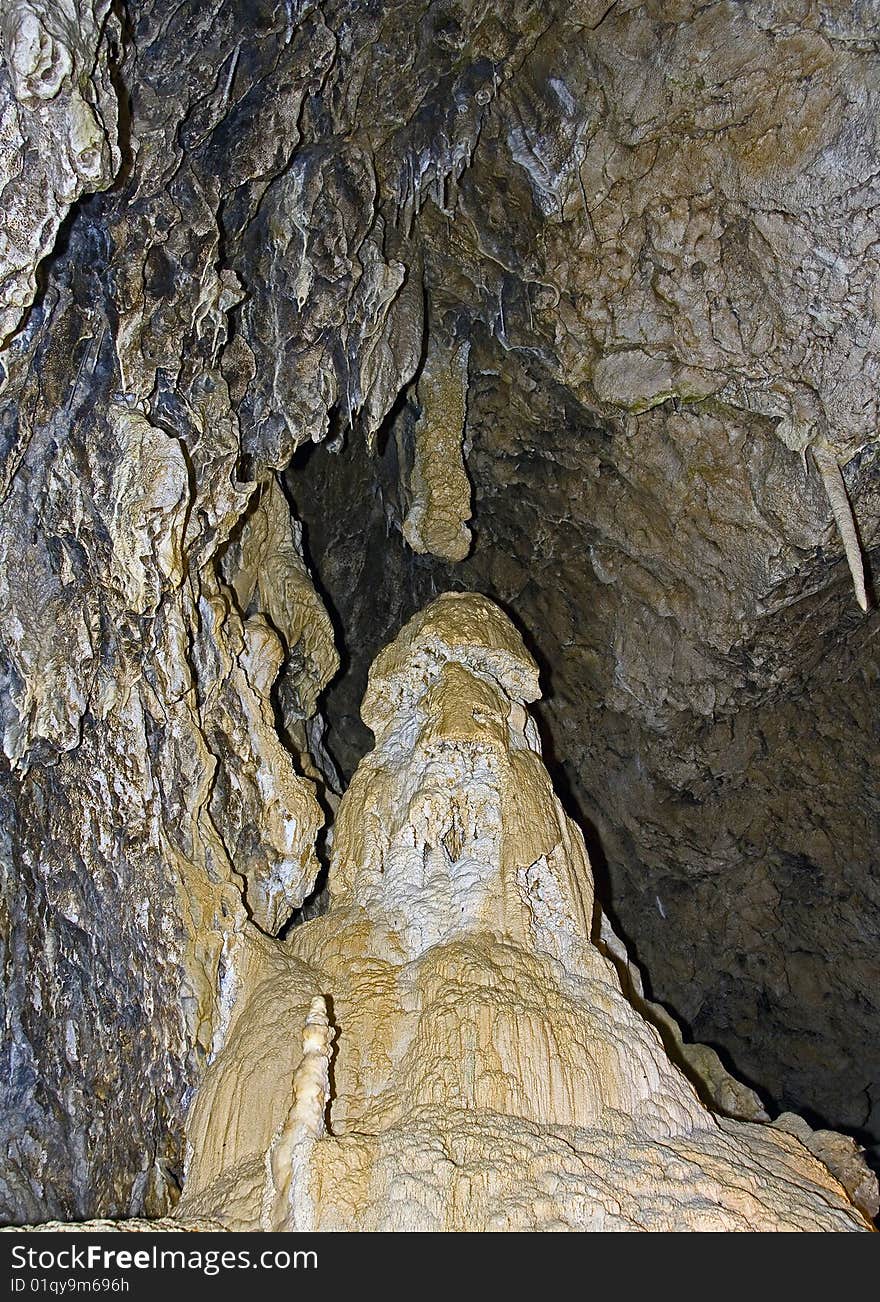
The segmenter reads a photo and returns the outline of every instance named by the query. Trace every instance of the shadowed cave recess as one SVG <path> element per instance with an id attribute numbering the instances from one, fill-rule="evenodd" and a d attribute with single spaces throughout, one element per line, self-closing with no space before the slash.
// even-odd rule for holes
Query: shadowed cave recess
<path id="1" fill-rule="evenodd" d="M 850 1134 L 880 1163 L 880 678 L 874 584 L 880 563 L 880 302 L 876 292 L 880 238 L 880 67 L 869 3 L 492 0 L 206 0 L 78 0 L 75 37 L 49 0 L 25 3 L 50 39 L 42 73 L 11 8 L 3 21 L 0 102 L 10 104 L 30 170 L 9 162 L 1 357 L 0 830 L 5 1017 L 0 1221 L 166 1215 L 184 1182 L 187 1109 L 223 1043 L 235 997 L 234 937 L 246 924 L 279 938 L 325 909 L 324 875 L 338 800 L 374 739 L 358 713 L 373 659 L 435 595 L 481 592 L 509 614 L 540 667 L 543 699 L 534 707 L 554 788 L 587 840 L 599 902 L 643 973 L 647 992 L 778 1112 Z M 61 67 L 53 97 L 33 79 Z"/>

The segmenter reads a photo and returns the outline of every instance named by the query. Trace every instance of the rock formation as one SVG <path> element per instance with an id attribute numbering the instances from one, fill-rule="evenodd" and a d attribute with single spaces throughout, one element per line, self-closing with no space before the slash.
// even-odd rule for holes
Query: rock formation
<path id="1" fill-rule="evenodd" d="M 710 1113 L 664 1052 L 659 1035 L 622 996 L 614 967 L 592 943 L 593 884 L 583 840 L 554 796 L 527 705 L 539 695 L 537 667 L 508 619 L 484 597 L 449 593 L 412 620 L 373 665 L 363 709 L 377 746 L 361 763 L 339 807 L 330 873 L 328 913 L 294 930 L 282 949 L 251 940 L 228 1040 L 207 1073 L 189 1121 L 190 1156 L 180 1214 L 223 1221 L 231 1229 L 486 1231 L 490 1230 L 853 1230 L 870 1228 L 835 1180 L 785 1129 L 721 1120 Z M 330 1089 L 328 1006 L 336 1032 Z"/>
<path id="2" fill-rule="evenodd" d="M 414 432 L 414 461 L 410 485 L 413 501 L 402 527 L 403 535 L 414 552 L 429 552 L 447 561 L 462 561 L 470 550 L 471 536 L 469 527 L 471 488 L 464 465 L 462 447 L 466 425 L 469 344 L 463 343 L 454 349 L 446 348 L 428 355 L 420 375 L 417 395 L 422 412 Z"/>
<path id="3" fill-rule="evenodd" d="M 0 157 L 4 219 L 0 240 L 0 344 L 5 343 L 19 324 L 35 294 L 37 266 L 53 247 L 60 225 L 73 203 L 83 194 L 103 189 L 110 185 L 122 161 L 117 136 L 118 107 L 112 68 L 119 57 L 120 23 L 107 0 L 6 0 L 0 12 L 0 33 L 4 55 L 0 79 Z"/>
<path id="4" fill-rule="evenodd" d="M 880 1140 L 880 945 L 877 618 L 871 595 L 880 539 L 876 272 L 878 128 L 874 23 L 864 5 L 664 3 L 543 5 L 530 30 L 521 7 L 505 6 L 506 49 L 470 162 L 441 203 L 426 197 L 417 223 L 431 335 L 470 328 L 466 469 L 472 486 L 472 552 L 455 566 L 411 553 L 401 542 L 421 408 L 411 392 L 384 450 L 369 459 L 356 436 L 333 457 L 319 447 L 291 467 L 287 480 L 301 504 L 310 557 L 348 639 L 350 670 L 328 690 L 328 745 L 347 774 L 370 744 L 357 709 L 371 659 L 396 629 L 439 590 L 480 590 L 513 611 L 532 639 L 548 686 L 537 713 L 567 805 L 588 830 L 604 901 L 650 978 L 653 997 L 671 1006 L 696 1039 L 708 1040 L 778 1108 L 804 1109 L 875 1144 Z M 490 39 L 457 12 L 435 43 L 477 53 Z M 832 456 L 844 487 L 830 503 L 820 465 Z M 436 80 L 430 106 L 436 113 L 465 94 Z M 419 74 L 436 59 L 425 36 L 411 57 Z M 342 521 L 330 509 L 340 497 L 361 505 Z M 438 140 L 420 153 L 427 189 Z"/>
<path id="5" fill-rule="evenodd" d="M 305 1035 L 314 1105 L 325 1051 L 344 1057 L 335 1004 L 308 1012 L 330 970 L 297 939 L 321 934 L 327 849 L 334 844 L 335 926 L 360 909 L 370 948 L 384 908 L 409 910 L 399 940 L 417 967 L 454 907 L 514 908 L 492 892 L 551 853 L 480 878 L 448 874 L 483 804 L 468 780 L 451 830 L 434 826 L 434 795 L 411 810 L 358 713 L 371 661 L 439 591 L 480 591 L 514 614 L 531 639 L 545 690 L 519 745 L 488 722 L 507 810 L 536 782 L 547 820 L 504 835 L 504 845 L 548 846 L 563 823 L 535 749 L 540 725 L 551 778 L 590 841 L 607 949 L 633 1002 L 656 1021 L 710 1103 L 733 1116 L 808 1115 L 787 1125 L 844 1173 L 880 1132 L 876 573 L 880 524 L 876 267 L 878 175 L 877 55 L 872 7 L 838 0 L 620 0 L 374 0 L 0 0 L 0 1081 L 0 1223 L 169 1216 L 182 1193 L 191 1101 L 242 1037 L 265 1035 L 272 1129 L 246 1150 L 313 1170 L 344 1136 L 302 1132 L 292 1093 Z M 380 840 L 355 851 L 357 793 L 367 782 L 397 840 L 381 851 L 407 884 L 409 839 L 424 838 L 425 879 L 449 890 L 430 906 L 371 877 Z M 453 657 L 430 705 L 454 732 L 472 725 L 451 706 L 470 673 L 489 722 L 498 703 L 473 663 Z M 301 1178 L 276 1174 L 258 1214 L 277 1220 L 276 1197 L 323 1214 Z M 577 835 L 535 879 L 537 890 L 579 882 Z M 366 723 L 396 736 L 382 696 L 367 696 Z M 531 692 L 501 677 L 504 694 L 524 707 Z M 651 981 L 642 995 L 626 954 L 635 954 Z M 268 1050 L 280 1017 L 290 1038 Z"/>

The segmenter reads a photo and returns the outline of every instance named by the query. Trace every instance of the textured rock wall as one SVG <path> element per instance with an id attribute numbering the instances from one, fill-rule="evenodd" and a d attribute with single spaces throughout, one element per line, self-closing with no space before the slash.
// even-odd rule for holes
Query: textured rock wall
<path id="1" fill-rule="evenodd" d="M 227 351 L 230 308 L 242 298 L 241 283 L 220 255 L 215 82 L 229 75 L 231 38 L 243 16 L 228 6 L 221 20 L 194 5 L 169 16 L 162 7 L 132 11 L 121 75 L 131 95 L 119 141 L 106 154 L 118 169 L 112 194 L 78 208 L 25 323 L 3 353 L 4 501 L 1 525 L 4 904 L 4 1163 L 0 1215 L 11 1220 L 165 1211 L 175 1202 L 182 1174 L 182 1125 L 185 1106 L 228 1016 L 227 958 L 246 916 L 271 933 L 281 927 L 315 884 L 315 834 L 325 820 L 305 771 L 305 730 L 317 694 L 337 665 L 331 635 L 300 555 L 297 530 L 265 456 L 251 450 L 246 473 Z M 48 236 L 43 213 L 12 173 L 8 190 L 10 225 L 31 223 L 31 267 L 7 293 L 11 312 Z M 279 738 L 272 690 L 284 663 L 287 746 Z M 91 19 L 60 6 L 45 21 L 68 20 L 86 41 Z M 266 75 L 256 54 L 241 70 L 241 95 Z M 14 71 L 18 38 L 4 26 L 5 75 Z M 73 195 L 58 182 L 52 201 L 56 226 Z M 49 107 L 57 115 L 68 108 L 62 80 Z M 281 60 L 291 45 L 279 38 L 269 53 Z"/>
<path id="2" fill-rule="evenodd" d="M 845 4 L 569 6 L 547 25 L 485 115 L 472 159 L 448 201 L 424 202 L 420 219 L 430 324 L 471 337 L 466 439 L 474 500 L 474 551 L 458 568 L 407 557 L 400 541 L 419 414 L 418 393 L 400 414 L 380 462 L 368 464 L 355 441 L 333 466 L 318 450 L 298 473 L 309 549 L 352 647 L 352 674 L 329 693 L 329 737 L 348 772 L 367 744 L 356 710 L 369 659 L 397 625 L 439 588 L 479 588 L 517 612 L 540 657 L 549 690 L 541 712 L 576 809 L 593 823 L 607 863 L 606 898 L 651 975 L 653 991 L 773 1098 L 869 1136 L 880 1134 L 877 987 L 878 879 L 876 610 L 862 618 L 822 475 L 809 448 L 839 460 L 870 573 L 878 548 L 876 225 L 876 62 L 869 11 Z M 339 493 L 365 502 L 356 524 L 332 521 L 324 504 Z M 354 541 L 362 531 L 384 547 L 381 566 Z"/>
<path id="3" fill-rule="evenodd" d="M 0 178 L 5 219 L 0 239 L 0 344 L 5 343 L 21 321 L 37 290 L 37 266 L 54 245 L 60 226 L 73 203 L 83 195 L 107 188 L 122 162 L 118 141 L 118 106 L 114 77 L 119 58 L 120 25 L 109 0 L 7 0 L 0 13 L 3 58 L 0 64 Z"/>

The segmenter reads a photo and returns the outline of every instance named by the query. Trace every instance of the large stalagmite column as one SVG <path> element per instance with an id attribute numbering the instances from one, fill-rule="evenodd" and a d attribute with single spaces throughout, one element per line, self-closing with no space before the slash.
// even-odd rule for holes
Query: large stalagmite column
<path id="1" fill-rule="evenodd" d="M 539 695 L 537 668 L 509 620 L 487 599 L 471 594 L 446 594 L 413 619 L 374 663 L 362 711 L 376 738 L 343 799 L 336 826 L 328 914 L 294 930 L 284 947 L 256 936 L 237 973 L 239 994 L 226 1045 L 211 1068 L 189 1118 L 191 1154 L 180 1215 L 217 1217 L 233 1228 L 312 1228 L 323 1230 L 863 1230 L 870 1227 L 832 1175 L 793 1136 L 768 1126 L 717 1119 L 665 1053 L 658 1033 L 622 995 L 616 969 L 592 942 L 593 882 L 582 838 L 555 798 L 526 705 Z M 303 1058 L 303 1025 L 325 1006 L 336 1035 L 328 1070 L 319 1073 L 330 1092 L 328 1131 L 322 1117 L 289 1148 L 296 1171 L 278 1170 L 290 1118 L 318 1105 L 296 1096 L 315 1075 Z"/>

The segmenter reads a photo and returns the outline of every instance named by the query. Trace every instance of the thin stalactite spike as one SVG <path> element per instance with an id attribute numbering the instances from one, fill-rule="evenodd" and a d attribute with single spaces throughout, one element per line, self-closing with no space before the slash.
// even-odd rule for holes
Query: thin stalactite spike
<path id="1" fill-rule="evenodd" d="M 862 611 L 867 612 L 870 605 L 866 587 L 863 558 L 854 516 L 838 461 L 833 454 L 822 448 L 814 448 L 813 452 L 844 548 L 852 578 L 857 601 Z"/>

